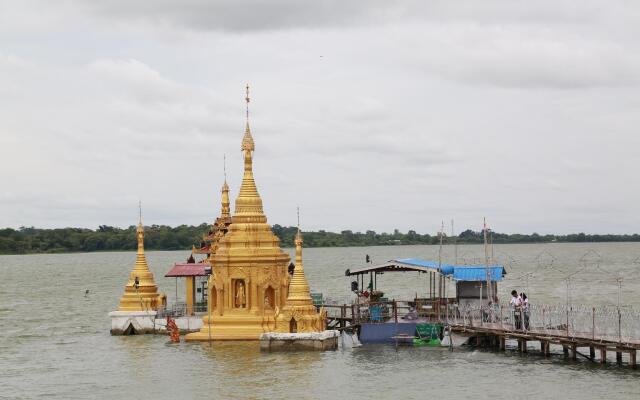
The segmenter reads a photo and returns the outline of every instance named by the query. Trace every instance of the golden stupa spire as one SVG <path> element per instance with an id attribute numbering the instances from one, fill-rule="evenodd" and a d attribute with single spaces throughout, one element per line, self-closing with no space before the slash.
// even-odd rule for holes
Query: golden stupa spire
<path id="1" fill-rule="evenodd" d="M 144 245 L 144 227 L 142 221 L 142 213 L 141 202 L 139 202 L 139 223 L 136 230 L 137 238 L 137 255 L 134 267 L 129 276 L 129 279 L 125 287 L 125 292 L 120 301 L 119 311 L 150 310 L 155 310 L 159 304 L 158 297 L 157 287 L 155 283 L 153 274 L 150 270 L 145 256 Z"/>
<path id="2" fill-rule="evenodd" d="M 139 201 L 139 223 L 137 229 L 137 240 L 138 244 L 137 249 L 137 256 L 136 261 L 132 275 L 137 271 L 149 272 L 149 268 L 146 259 L 144 251 L 144 227 L 142 223 L 142 214 L 141 201 Z"/>
<path id="3" fill-rule="evenodd" d="M 246 108 L 247 122 L 241 148 L 244 159 L 244 173 L 240 190 L 236 202 L 234 218 L 234 223 L 263 223 L 267 221 L 263 211 L 262 199 L 261 199 L 256 186 L 253 175 L 252 154 L 255 148 L 248 121 L 249 111 L 248 105 L 250 100 L 249 95 L 249 87 L 247 84 L 246 89 Z"/>
<path id="4" fill-rule="evenodd" d="M 229 191 L 229 187 L 227 182 L 226 165 L 226 155 L 225 153 L 223 162 L 224 178 L 224 183 L 221 190 L 222 196 L 222 200 L 221 217 L 226 218 L 230 217 L 230 206 Z"/>
<path id="5" fill-rule="evenodd" d="M 310 295 L 310 290 L 305 276 L 302 258 L 302 252 L 303 240 L 299 222 L 299 206 L 297 211 L 298 217 L 298 230 L 295 238 L 296 254 L 295 265 L 294 272 L 289 285 L 289 291 L 287 299 L 287 303 L 293 305 L 312 304 L 312 299 Z"/>

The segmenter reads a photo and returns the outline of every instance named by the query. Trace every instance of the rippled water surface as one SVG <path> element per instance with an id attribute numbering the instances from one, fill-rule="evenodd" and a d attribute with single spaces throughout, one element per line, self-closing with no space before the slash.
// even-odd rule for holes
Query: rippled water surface
<path id="1" fill-rule="evenodd" d="M 533 353 L 523 356 L 512 351 L 502 353 L 476 350 L 458 350 L 451 352 L 437 348 L 395 348 L 391 346 L 365 346 L 354 350 L 317 353 L 261 353 L 255 343 L 168 344 L 165 336 L 114 337 L 109 335 L 110 322 L 107 313 L 115 308 L 135 259 L 135 253 L 93 253 L 87 254 L 0 256 L 0 398 L 100 398 L 240 398 L 317 399 L 330 397 L 420 399 L 433 397 L 446 399 L 547 398 L 578 399 L 640 399 L 640 373 L 624 367 L 565 361 L 560 355 L 546 359 Z M 529 292 L 531 302 L 599 304 L 617 304 L 619 294 L 621 304 L 640 307 L 640 244 L 553 244 L 549 245 L 506 245 L 494 247 L 494 258 L 506 265 L 508 275 L 500 287 L 502 299 L 513 288 Z M 376 262 L 403 257 L 437 258 L 438 246 L 397 246 L 391 247 L 305 249 L 305 269 L 312 289 L 333 298 L 347 300 L 349 280 L 343 270 L 360 265 L 368 252 Z M 411 274 L 384 274 L 377 283 L 391 298 L 409 298 L 428 290 L 426 278 Z M 160 288 L 172 299 L 175 295 L 175 280 L 162 277 L 174 262 L 186 259 L 186 252 L 149 252 L 147 257 Z M 482 246 L 458 246 L 458 261 L 476 262 L 485 255 Z M 444 246 L 442 259 L 453 262 L 454 247 Z M 622 276 L 622 290 L 615 280 Z"/>

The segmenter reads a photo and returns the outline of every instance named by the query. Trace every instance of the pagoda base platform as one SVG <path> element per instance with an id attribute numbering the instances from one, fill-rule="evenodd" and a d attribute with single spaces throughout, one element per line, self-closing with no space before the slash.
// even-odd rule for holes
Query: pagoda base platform
<path id="1" fill-rule="evenodd" d="M 243 311 L 245 312 L 230 312 L 223 316 L 212 315 L 211 325 L 205 322 L 202 323 L 202 327 L 198 332 L 187 334 L 184 339 L 187 341 L 258 341 L 263 333 L 271 331 L 277 328 L 273 315 L 267 315 L 263 316 L 253 312 Z"/>
<path id="2" fill-rule="evenodd" d="M 300 333 L 281 333 L 273 332 L 265 333 L 260 336 L 260 349 L 263 351 L 315 351 L 334 350 L 338 348 L 338 340 L 341 334 L 336 330 L 328 330 L 320 332 Z"/>
<path id="3" fill-rule="evenodd" d="M 159 328 L 159 326 L 155 324 L 156 311 L 113 311 L 108 314 L 111 318 L 111 328 L 110 333 L 113 335 L 127 335 L 150 334 L 156 333 Z"/>

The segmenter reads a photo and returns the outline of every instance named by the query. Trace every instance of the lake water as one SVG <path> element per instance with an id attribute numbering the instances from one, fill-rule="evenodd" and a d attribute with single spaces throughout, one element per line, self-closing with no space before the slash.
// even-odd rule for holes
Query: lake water
<path id="1" fill-rule="evenodd" d="M 566 399 L 640 399 L 640 372 L 625 367 L 566 361 L 560 355 L 546 359 L 534 353 L 523 356 L 513 351 L 497 352 L 464 349 L 451 352 L 437 348 L 395 348 L 391 346 L 364 346 L 360 348 L 319 353 L 260 353 L 257 343 L 167 344 L 167 336 L 114 337 L 109 335 L 110 321 L 106 313 L 116 308 L 135 258 L 135 252 L 50 255 L 0 256 L 0 398 L 110 399 L 114 398 L 177 399 L 199 398 L 275 399 L 368 398 L 423 399 L 433 397 L 443 399 L 561 398 Z M 500 286 L 500 295 L 506 301 L 511 288 L 527 292 L 532 302 L 549 303 L 619 304 L 640 307 L 640 243 L 612 244 L 496 245 L 493 251 L 495 260 L 506 265 L 507 276 Z M 349 299 L 349 279 L 343 275 L 346 269 L 362 265 L 366 253 L 376 262 L 405 257 L 437 259 L 438 246 L 395 246 L 388 247 L 304 249 L 305 270 L 312 289 L 335 299 Z M 378 284 L 392 298 L 409 298 L 428 291 L 428 280 L 415 274 L 399 274 L 380 276 Z M 175 280 L 162 277 L 175 262 L 186 260 L 188 252 L 148 252 L 147 259 L 160 287 L 172 300 L 175 295 Z M 484 258 L 483 246 L 458 246 L 458 262 L 477 262 Z M 441 256 L 445 262 L 453 262 L 455 252 L 453 246 L 444 246 Z M 617 280 L 620 276 L 622 285 L 620 291 Z"/>

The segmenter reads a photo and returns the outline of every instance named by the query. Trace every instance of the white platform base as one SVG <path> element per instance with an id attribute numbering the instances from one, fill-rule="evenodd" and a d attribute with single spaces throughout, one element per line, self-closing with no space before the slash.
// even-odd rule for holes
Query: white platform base
<path id="1" fill-rule="evenodd" d="M 308 350 L 334 350 L 338 348 L 338 340 L 341 334 L 336 330 L 328 330 L 323 332 L 303 333 L 279 333 L 273 332 L 265 333 L 260 336 L 260 348 L 264 351 L 285 351 Z"/>
<path id="2" fill-rule="evenodd" d="M 157 327 L 155 323 L 156 311 L 114 311 L 109 313 L 111 320 L 111 329 L 110 331 L 112 335 L 132 335 L 139 334 L 156 333 Z"/>

